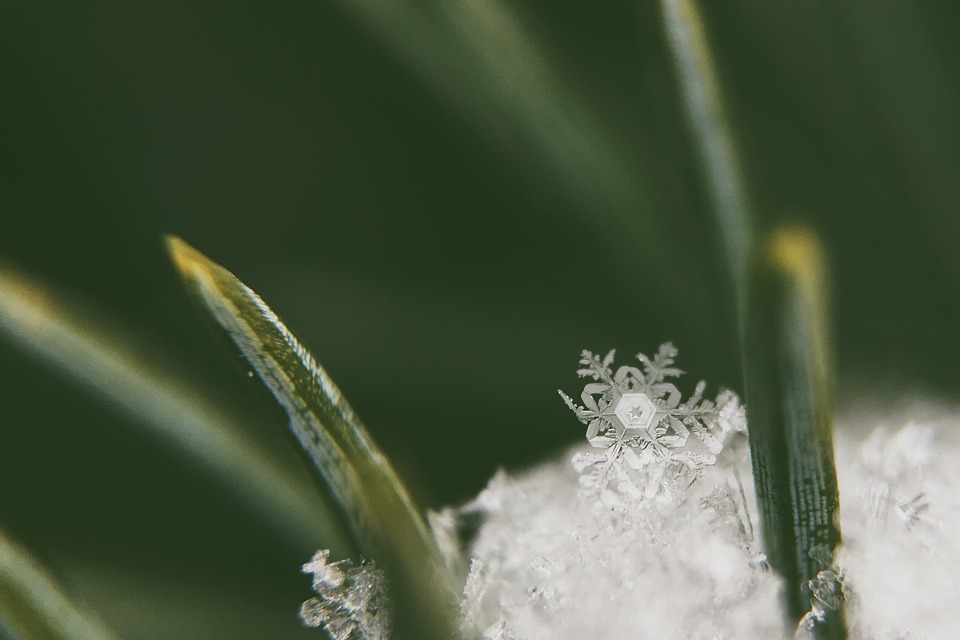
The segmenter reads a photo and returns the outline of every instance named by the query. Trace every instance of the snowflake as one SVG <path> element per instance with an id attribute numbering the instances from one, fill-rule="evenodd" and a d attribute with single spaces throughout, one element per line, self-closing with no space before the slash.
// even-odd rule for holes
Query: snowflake
<path id="1" fill-rule="evenodd" d="M 612 478 L 622 480 L 625 472 L 617 463 L 624 461 L 634 470 L 644 469 L 657 460 L 662 468 L 671 463 L 683 465 L 697 477 L 704 466 L 714 464 L 728 432 L 745 432 L 744 412 L 735 393 L 722 389 L 714 401 L 703 399 L 706 382 L 698 383 L 692 396 L 681 405 L 682 394 L 668 378 L 677 378 L 684 373 L 674 366 L 677 349 L 670 343 L 664 343 L 652 359 L 641 353 L 636 356 L 643 368 L 625 365 L 613 370 L 614 350 L 602 358 L 588 351 L 583 352 L 578 375 L 595 381 L 586 384 L 581 395 L 584 406 L 576 404 L 571 397 L 559 391 L 566 404 L 587 427 L 586 438 L 593 447 L 607 449 L 606 456 L 583 454 L 575 463 L 581 473 L 588 468 L 595 472 L 595 482 L 604 484 Z M 699 451 L 688 445 L 691 433 L 703 444 Z"/>

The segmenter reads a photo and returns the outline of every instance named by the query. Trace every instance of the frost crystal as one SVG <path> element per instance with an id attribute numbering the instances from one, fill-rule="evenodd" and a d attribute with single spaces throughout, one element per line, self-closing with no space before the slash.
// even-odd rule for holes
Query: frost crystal
<path id="1" fill-rule="evenodd" d="M 838 459 L 850 461 L 838 467 L 842 505 L 844 541 L 836 559 L 844 574 L 844 588 L 851 637 L 881 640 L 957 638 L 960 623 L 960 544 L 960 474 L 956 468 L 960 453 L 960 412 L 919 404 L 911 408 L 906 425 L 899 429 L 880 428 L 859 437 L 859 446 L 851 447 L 845 438 L 838 439 Z M 888 426 L 896 419 L 885 413 L 880 420 Z M 843 425 L 853 430 L 867 424 Z"/>
<path id="2" fill-rule="evenodd" d="M 798 623 L 798 628 L 793 640 L 804 640 L 816 638 L 815 629 L 817 624 L 824 621 L 828 612 L 839 610 L 846 598 L 845 581 L 845 576 L 842 570 L 836 566 L 829 548 L 824 545 L 816 545 L 807 554 L 820 565 L 825 567 L 813 579 L 808 581 L 806 587 L 810 594 L 811 610 L 804 615 Z"/>
<path id="3" fill-rule="evenodd" d="M 373 562 L 363 563 L 358 567 L 353 567 L 349 561 L 329 562 L 330 550 L 323 549 L 317 552 L 309 562 L 303 565 L 302 572 L 313 575 L 313 589 L 319 595 L 303 603 L 300 610 L 300 618 L 307 626 L 324 628 L 334 640 L 388 640 L 390 632 L 390 613 L 385 590 L 385 577 Z"/>
<path id="4" fill-rule="evenodd" d="M 727 433 L 746 431 L 744 412 L 736 395 L 723 389 L 713 402 L 702 398 L 706 382 L 698 383 L 692 396 L 684 404 L 678 388 L 666 379 L 679 377 L 683 372 L 674 366 L 677 349 L 670 343 L 664 343 L 652 359 L 641 353 L 636 356 L 643 368 L 625 365 L 613 370 L 614 350 L 602 358 L 588 351 L 582 353 L 578 375 L 594 381 L 585 385 L 581 395 L 583 406 L 576 404 L 571 397 L 559 391 L 566 404 L 587 427 L 586 438 L 593 447 L 607 449 L 604 455 L 580 454 L 573 464 L 579 472 L 586 475 L 584 485 L 602 491 L 612 483 L 620 493 L 628 495 L 659 493 L 664 489 L 682 493 L 684 486 L 697 481 L 702 474 L 703 467 L 715 464 Z M 631 479 L 630 473 L 621 466 L 625 461 L 632 470 L 646 473 L 643 492 Z M 695 448 L 688 440 L 692 432 L 701 445 Z"/>

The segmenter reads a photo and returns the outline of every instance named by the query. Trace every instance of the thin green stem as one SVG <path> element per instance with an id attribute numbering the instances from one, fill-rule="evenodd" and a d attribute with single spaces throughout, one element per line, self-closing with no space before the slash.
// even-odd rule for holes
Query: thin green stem
<path id="1" fill-rule="evenodd" d="M 31 355 L 51 365 L 59 373 L 96 392 L 98 396 L 131 418 L 130 424 L 147 429 L 163 446 L 171 446 L 218 478 L 224 486 L 244 500 L 285 538 L 307 549 L 320 545 L 344 545 L 344 534 L 334 526 L 330 508 L 318 506 L 315 488 L 296 479 L 282 466 L 246 440 L 242 429 L 222 407 L 214 406 L 179 376 L 150 357 L 142 342 L 113 329 L 111 323 L 88 312 L 50 288 L 10 270 L 0 270 L 0 333 Z"/>
<path id="2" fill-rule="evenodd" d="M 456 633 L 453 578 L 444 566 L 435 541 L 402 482 L 331 378 L 305 347 L 256 293 L 230 273 L 179 239 L 172 237 L 167 239 L 171 256 L 190 293 L 244 362 L 244 370 L 252 372 L 281 413 L 285 427 L 317 479 L 328 488 L 359 548 L 387 569 L 398 637 L 428 640 L 448 640 Z"/>
<path id="3" fill-rule="evenodd" d="M 772 233 L 753 263 L 749 293 L 745 351 L 750 447 L 764 543 L 770 564 L 787 580 L 786 598 L 790 617 L 797 621 L 815 605 L 808 584 L 830 566 L 833 553 L 841 540 L 839 520 L 839 494 L 833 454 L 833 387 L 824 257 L 816 237 L 806 229 L 787 226 Z M 814 637 L 835 640 L 846 637 L 842 610 L 825 612 L 825 619 L 813 626 Z"/>
<path id="4" fill-rule="evenodd" d="M 751 453 L 764 545 L 772 566 L 785 577 L 788 616 L 798 621 L 812 606 L 808 582 L 829 566 L 829 559 L 840 540 L 837 483 L 832 444 L 832 365 L 830 359 L 824 259 L 815 235 L 803 229 L 787 228 L 776 231 L 759 250 L 754 237 L 757 231 L 731 121 L 726 111 L 719 81 L 696 0 L 661 0 L 664 22 L 685 109 L 728 276 L 746 386 Z M 842 611 L 831 611 L 813 628 L 814 636 L 834 640 L 846 637 Z"/>
<path id="5" fill-rule="evenodd" d="M 754 223 L 732 125 L 725 106 L 718 75 L 710 51 L 702 19 L 695 0 L 660 0 L 668 43 L 674 64 L 686 116 L 694 141 L 694 150 L 700 167 L 716 226 L 732 292 L 736 299 L 736 314 L 742 321 L 747 262 Z"/>
<path id="6" fill-rule="evenodd" d="M 52 640 L 113 640 L 116 636 L 98 620 L 72 602 L 40 564 L 25 550 L 0 531 L 0 636 L 19 638 L 42 638 Z"/>

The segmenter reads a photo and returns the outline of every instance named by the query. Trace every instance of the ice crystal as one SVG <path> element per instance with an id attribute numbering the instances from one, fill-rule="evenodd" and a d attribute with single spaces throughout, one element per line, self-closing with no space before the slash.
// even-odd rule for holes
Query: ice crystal
<path id="1" fill-rule="evenodd" d="M 317 552 L 309 562 L 303 565 L 302 572 L 313 576 L 313 589 L 318 595 L 304 602 L 300 610 L 301 620 L 309 627 L 323 627 L 334 640 L 388 640 L 391 626 L 389 606 L 385 590 L 385 577 L 372 561 L 355 568 L 348 560 L 329 562 L 330 550 L 323 549 Z"/>
<path id="2" fill-rule="evenodd" d="M 829 548 L 825 545 L 816 545 L 807 554 L 820 566 L 826 567 L 819 571 L 815 577 L 807 582 L 806 589 L 809 593 L 811 609 L 800 619 L 794 640 L 804 640 L 816 638 L 815 631 L 817 624 L 825 621 L 828 612 L 839 610 L 846 598 L 845 583 L 845 576 L 842 569 L 838 567 Z"/>
<path id="3" fill-rule="evenodd" d="M 700 479 L 705 466 L 714 465 L 728 433 L 745 431 L 744 412 L 735 393 L 722 389 L 714 401 L 703 399 L 706 382 L 699 382 L 690 398 L 683 403 L 681 392 L 669 379 L 679 377 L 684 372 L 674 366 L 677 350 L 671 343 L 664 343 L 653 358 L 638 353 L 637 358 L 641 367 L 626 365 L 613 369 L 615 351 L 611 350 L 604 358 L 584 350 L 577 375 L 594 380 L 585 385 L 580 397 L 584 405 L 579 405 L 561 390 L 559 395 L 586 427 L 586 438 L 593 447 L 607 450 L 601 455 L 581 454 L 573 463 L 584 476 L 582 486 L 603 492 L 610 485 L 626 496 L 682 495 L 686 487 Z M 624 462 L 643 477 L 638 484 L 633 474 L 622 467 Z M 690 442 L 691 433 L 696 437 L 699 447 Z"/>

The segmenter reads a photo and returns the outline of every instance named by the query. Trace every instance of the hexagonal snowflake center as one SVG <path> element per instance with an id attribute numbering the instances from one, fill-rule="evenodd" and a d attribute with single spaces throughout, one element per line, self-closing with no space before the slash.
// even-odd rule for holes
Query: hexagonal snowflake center
<path id="1" fill-rule="evenodd" d="M 626 393 L 621 396 L 615 408 L 614 413 L 625 428 L 646 430 L 654 420 L 657 410 L 655 405 L 645 393 Z"/>

